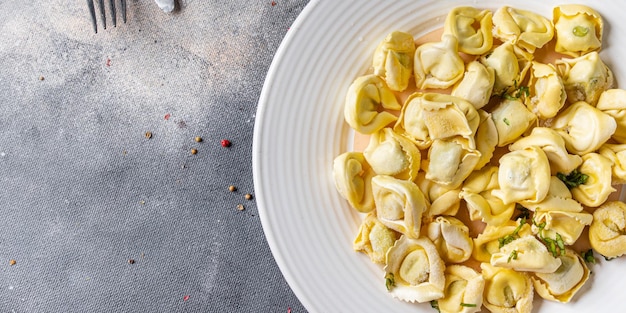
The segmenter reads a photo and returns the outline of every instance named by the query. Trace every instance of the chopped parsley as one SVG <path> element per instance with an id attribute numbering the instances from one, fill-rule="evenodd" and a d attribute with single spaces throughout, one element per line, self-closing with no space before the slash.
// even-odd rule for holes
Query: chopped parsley
<path id="1" fill-rule="evenodd" d="M 595 264 L 596 262 L 596 260 L 593 254 L 593 252 L 592 248 L 581 254 L 583 259 L 588 263 Z"/>
<path id="2" fill-rule="evenodd" d="M 430 304 L 433 309 L 437 310 L 437 312 L 441 312 L 439 307 L 438 302 L 437 300 L 434 300 L 430 301 Z"/>
<path id="3" fill-rule="evenodd" d="M 475 304 L 464 303 L 460 303 L 461 306 L 466 307 L 477 307 L 477 305 Z"/>
<path id="4" fill-rule="evenodd" d="M 498 237 L 499 247 L 500 248 L 518 238 L 520 238 L 518 234 L 524 224 L 526 224 L 526 218 L 522 217 L 520 220 L 519 224 L 512 233 L 503 237 L 499 238 Z"/>
<path id="5" fill-rule="evenodd" d="M 557 173 L 557 178 L 564 182 L 568 189 L 572 189 L 577 187 L 582 184 L 586 183 L 589 177 L 588 175 L 584 174 L 577 170 L 573 170 L 573 171 L 566 175 L 562 173 Z"/>
<path id="6" fill-rule="evenodd" d="M 513 250 L 509 256 L 507 260 L 507 264 L 508 263 L 512 260 L 516 260 L 518 256 L 517 251 L 518 250 Z"/>
<path id="7" fill-rule="evenodd" d="M 577 26 L 572 29 L 572 33 L 577 37 L 583 37 L 587 35 L 589 31 L 589 28 L 582 26 Z"/>
<path id="8" fill-rule="evenodd" d="M 387 289 L 387 290 L 391 290 L 395 285 L 394 273 L 389 273 L 385 275 L 385 285 Z"/>
<path id="9" fill-rule="evenodd" d="M 555 239 L 550 238 L 548 237 L 544 237 L 542 233 L 546 225 L 546 222 L 542 222 L 541 224 L 537 224 L 533 219 L 533 224 L 539 228 L 537 234 L 539 235 L 539 239 L 543 242 L 554 257 L 565 255 L 566 251 L 564 242 L 561 235 L 558 233 L 556 233 Z"/>
<path id="10" fill-rule="evenodd" d="M 503 121 L 507 126 L 510 126 L 510 123 L 508 119 L 506 118 L 504 118 Z"/>

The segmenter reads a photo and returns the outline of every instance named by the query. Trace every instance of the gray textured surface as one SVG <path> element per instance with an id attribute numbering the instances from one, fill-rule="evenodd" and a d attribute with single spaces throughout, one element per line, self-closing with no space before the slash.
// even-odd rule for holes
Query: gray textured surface
<path id="1" fill-rule="evenodd" d="M 278 46 L 307 1 L 252 1 L 180 0 L 174 13 L 164 14 L 152 0 L 128 0 L 128 23 L 93 34 L 85 1 L 30 1 L 0 0 L 0 185 L 0 312 L 288 312 L 305 311 L 284 280 L 273 259 L 262 230 L 254 200 L 244 200 L 244 194 L 253 192 L 251 160 L 252 136 L 256 107 L 267 69 Z M 221 139 L 229 139 L 233 146 L 224 149 L 220 144 Z M 228 185 L 238 186 L 238 192 L 228 192 Z M 237 204 L 244 204 L 245 211 L 237 211 Z M 194 136 L 201 136 L 205 141 L 196 143 Z M 152 132 L 151 140 L 143 135 Z M 196 156 L 189 152 L 197 147 Z"/>

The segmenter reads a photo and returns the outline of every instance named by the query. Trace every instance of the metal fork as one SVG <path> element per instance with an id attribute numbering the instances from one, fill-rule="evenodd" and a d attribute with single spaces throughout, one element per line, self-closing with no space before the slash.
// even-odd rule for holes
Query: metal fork
<path id="1" fill-rule="evenodd" d="M 96 12 L 94 4 L 94 0 L 87 0 L 88 7 L 91 15 L 92 23 L 95 33 L 98 31 L 97 26 Z M 100 16 L 103 28 L 106 29 L 105 0 L 98 0 L 99 6 Z M 117 22 L 116 7 L 115 0 L 110 0 L 110 13 L 112 18 L 113 26 L 116 27 Z M 127 20 L 126 11 L 126 0 L 120 0 L 120 8 L 122 16 L 123 21 L 125 24 Z"/>

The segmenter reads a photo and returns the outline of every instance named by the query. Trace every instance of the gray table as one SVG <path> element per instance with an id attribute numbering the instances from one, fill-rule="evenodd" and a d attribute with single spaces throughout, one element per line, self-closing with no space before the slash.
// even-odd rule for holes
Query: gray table
<path id="1" fill-rule="evenodd" d="M 308 1 L 180 0 L 174 13 L 163 13 L 152 0 L 128 0 L 128 22 L 93 33 L 85 1 L 36 0 L 32 1 L 7 0 L 0 3 L 0 312 L 288 312 L 306 312 L 280 274 L 264 236 L 254 198 L 247 200 L 245 194 L 253 194 L 251 148 L 257 103 L 266 73 L 277 47 Z M 233 144 L 228 148 L 220 144 L 224 138 Z M 238 188 L 233 193 L 227 188 L 232 185 Z"/>

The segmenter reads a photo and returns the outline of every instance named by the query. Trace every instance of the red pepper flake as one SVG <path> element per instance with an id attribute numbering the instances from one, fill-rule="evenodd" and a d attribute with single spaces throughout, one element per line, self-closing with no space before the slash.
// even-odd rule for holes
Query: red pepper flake
<path id="1" fill-rule="evenodd" d="M 222 147 L 229 147 L 233 144 L 229 141 L 230 140 L 225 139 L 221 140 L 221 143 Z"/>
<path id="2" fill-rule="evenodd" d="M 108 67 L 112 66 L 111 65 L 111 59 L 107 58 L 105 65 Z"/>
<path id="3" fill-rule="evenodd" d="M 272 1 L 271 4 L 273 6 L 275 6 L 277 3 L 274 1 Z"/>
<path id="4" fill-rule="evenodd" d="M 183 298 L 183 301 L 185 301 L 189 300 L 190 296 L 189 295 L 185 295 Z"/>
<path id="5" fill-rule="evenodd" d="M 166 114 L 165 114 L 164 118 L 165 120 L 169 120 L 169 119 L 171 115 L 168 113 Z"/>
<path id="6" fill-rule="evenodd" d="M 289 307 L 288 306 L 287 313 L 291 313 L 291 308 Z"/>

